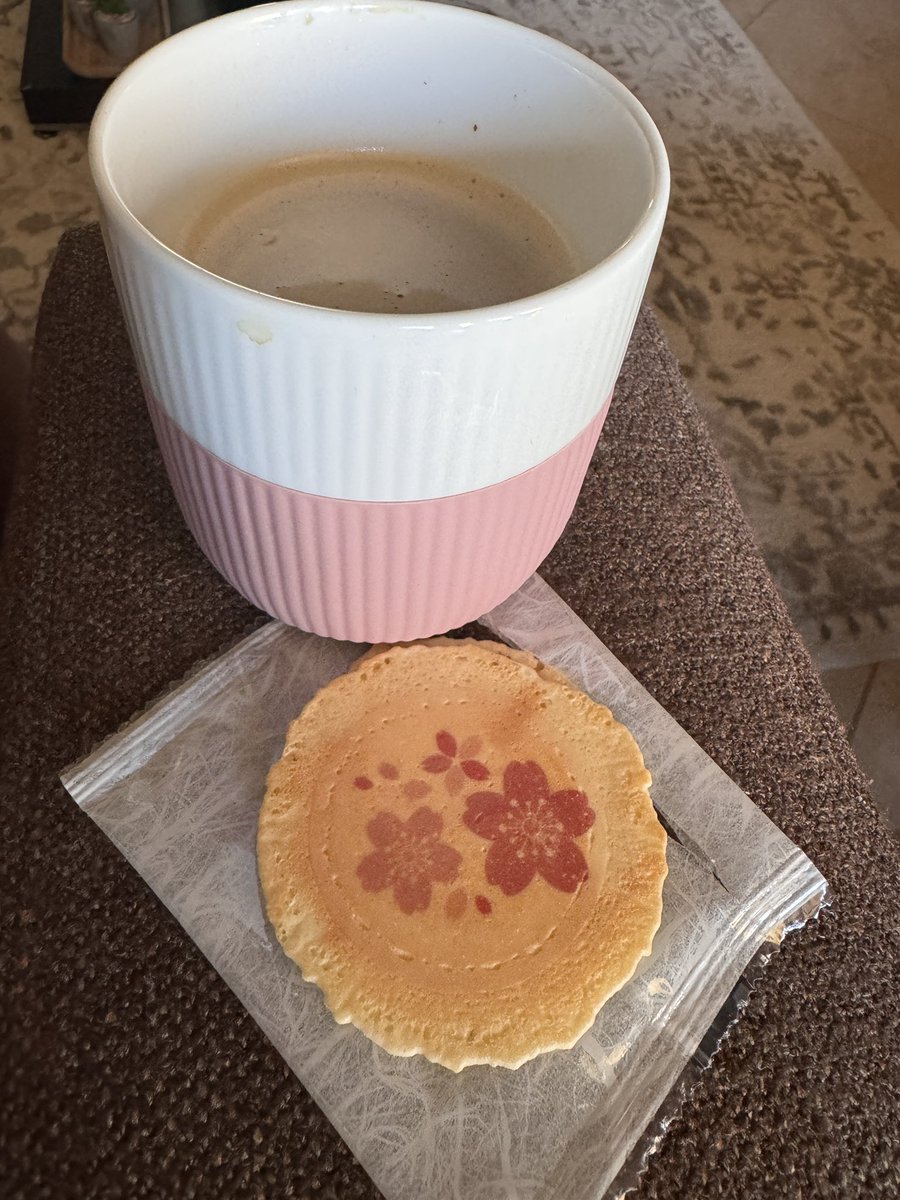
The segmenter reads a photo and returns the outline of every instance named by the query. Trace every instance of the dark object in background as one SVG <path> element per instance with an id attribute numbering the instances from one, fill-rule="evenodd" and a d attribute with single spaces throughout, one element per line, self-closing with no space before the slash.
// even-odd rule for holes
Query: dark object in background
<path id="1" fill-rule="evenodd" d="M 108 81 L 85 79 L 75 75 L 64 64 L 61 57 L 63 12 L 61 0 L 32 0 L 27 32 L 20 86 L 21 93 L 30 123 L 39 131 L 51 131 L 67 125 L 84 125 L 89 123 L 98 104 L 108 85 Z"/>
<path id="2" fill-rule="evenodd" d="M 20 89 L 30 122 L 37 132 L 53 132 L 64 126 L 89 124 L 96 108 L 109 84 L 108 80 L 82 78 L 69 70 L 62 60 L 63 0 L 32 0 L 23 61 Z M 252 5 L 256 0 L 160 0 L 171 32 L 176 32 L 204 20 Z"/>

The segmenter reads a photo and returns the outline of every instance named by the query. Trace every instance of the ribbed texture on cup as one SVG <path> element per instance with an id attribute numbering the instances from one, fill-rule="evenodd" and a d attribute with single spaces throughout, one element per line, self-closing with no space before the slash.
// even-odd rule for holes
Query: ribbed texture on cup
<path id="1" fill-rule="evenodd" d="M 427 501 L 388 503 L 337 500 L 281 487 L 239 470 L 215 456 L 183 432 L 150 395 L 148 405 L 172 485 L 188 525 L 210 561 L 249 601 L 285 622 L 325 636 L 363 642 L 407 640 L 442 632 L 480 616 L 513 592 L 541 562 L 559 536 L 571 512 L 605 416 L 607 405 L 569 446 L 531 470 L 492 487 Z"/>
<path id="2" fill-rule="evenodd" d="M 478 318 L 461 328 L 415 329 L 290 305 L 228 285 L 168 256 L 161 247 L 127 243 L 116 230 L 110 239 L 115 272 L 145 385 L 176 424 L 209 452 L 252 475 L 294 490 L 341 499 L 376 501 L 417 501 L 490 487 L 536 466 L 572 442 L 597 415 L 601 401 L 613 388 L 644 287 L 646 271 L 632 266 L 570 308 L 557 300 L 508 320 Z"/>

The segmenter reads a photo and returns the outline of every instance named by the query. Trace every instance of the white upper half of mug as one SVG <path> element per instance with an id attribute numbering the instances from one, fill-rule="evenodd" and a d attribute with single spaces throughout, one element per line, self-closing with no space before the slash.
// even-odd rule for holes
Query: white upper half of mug
<path id="1" fill-rule="evenodd" d="M 433 3 L 368 4 L 290 0 L 206 21 L 159 44 L 122 72 L 102 101 L 91 129 L 90 153 L 110 256 L 144 384 L 187 434 L 226 461 L 274 483 L 321 495 L 368 500 L 428 499 L 489 486 L 527 470 L 569 444 L 599 412 L 614 385 L 660 235 L 668 196 L 668 169 L 662 141 L 646 112 L 624 87 L 589 59 L 541 34 L 477 12 Z M 483 309 L 420 316 L 339 312 L 269 296 L 219 278 L 184 259 L 154 232 L 154 215 L 184 178 L 196 179 L 196 211 L 232 173 L 288 155 L 356 149 L 436 156 L 462 162 L 524 194 L 561 229 L 584 269 L 570 281 L 535 296 Z"/>

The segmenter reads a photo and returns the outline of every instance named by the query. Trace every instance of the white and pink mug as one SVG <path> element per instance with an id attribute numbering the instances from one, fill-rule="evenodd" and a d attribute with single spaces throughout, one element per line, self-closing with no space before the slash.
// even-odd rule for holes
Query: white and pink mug
<path id="1" fill-rule="evenodd" d="M 309 631 L 359 641 L 396 641 L 435 634 L 477 617 L 512 593 L 552 549 L 571 513 L 607 410 L 661 233 L 668 194 L 668 166 L 660 136 L 646 112 L 624 87 L 592 61 L 545 36 L 482 13 L 415 0 L 393 5 L 333 0 L 287 0 L 204 22 L 156 46 L 126 69 L 105 95 L 91 129 L 90 160 L 101 203 L 105 240 L 158 441 L 183 515 L 209 560 L 245 597 L 274 616 Z M 220 176 L 283 156 L 361 147 L 448 158 L 512 186 L 547 214 L 588 266 L 577 277 L 538 295 L 487 308 L 422 316 L 334 311 L 261 294 L 216 276 L 184 258 L 154 233 L 154 215 L 179 179 Z"/>

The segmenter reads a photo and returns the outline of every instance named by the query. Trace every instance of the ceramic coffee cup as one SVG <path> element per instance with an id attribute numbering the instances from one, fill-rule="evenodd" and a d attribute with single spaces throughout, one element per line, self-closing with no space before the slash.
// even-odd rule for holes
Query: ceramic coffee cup
<path id="1" fill-rule="evenodd" d="M 101 203 L 105 240 L 158 441 L 184 518 L 210 561 L 248 599 L 283 621 L 325 635 L 361 641 L 410 639 L 440 632 L 483 614 L 515 590 L 551 549 L 571 513 L 610 401 L 660 235 L 668 194 L 668 169 L 662 141 L 647 113 L 626 89 L 592 61 L 543 35 L 481 13 L 430 3 L 370 4 L 341 0 L 292 0 L 228 14 L 181 32 L 140 57 L 110 86 L 92 125 L 89 156 Z M 215 178 L 287 155 L 362 147 L 449 158 L 513 187 L 544 211 L 565 235 L 585 266 L 574 278 L 538 295 L 486 308 L 419 316 L 328 310 L 252 291 L 202 269 L 168 246 L 154 214 L 179 180 Z"/>

